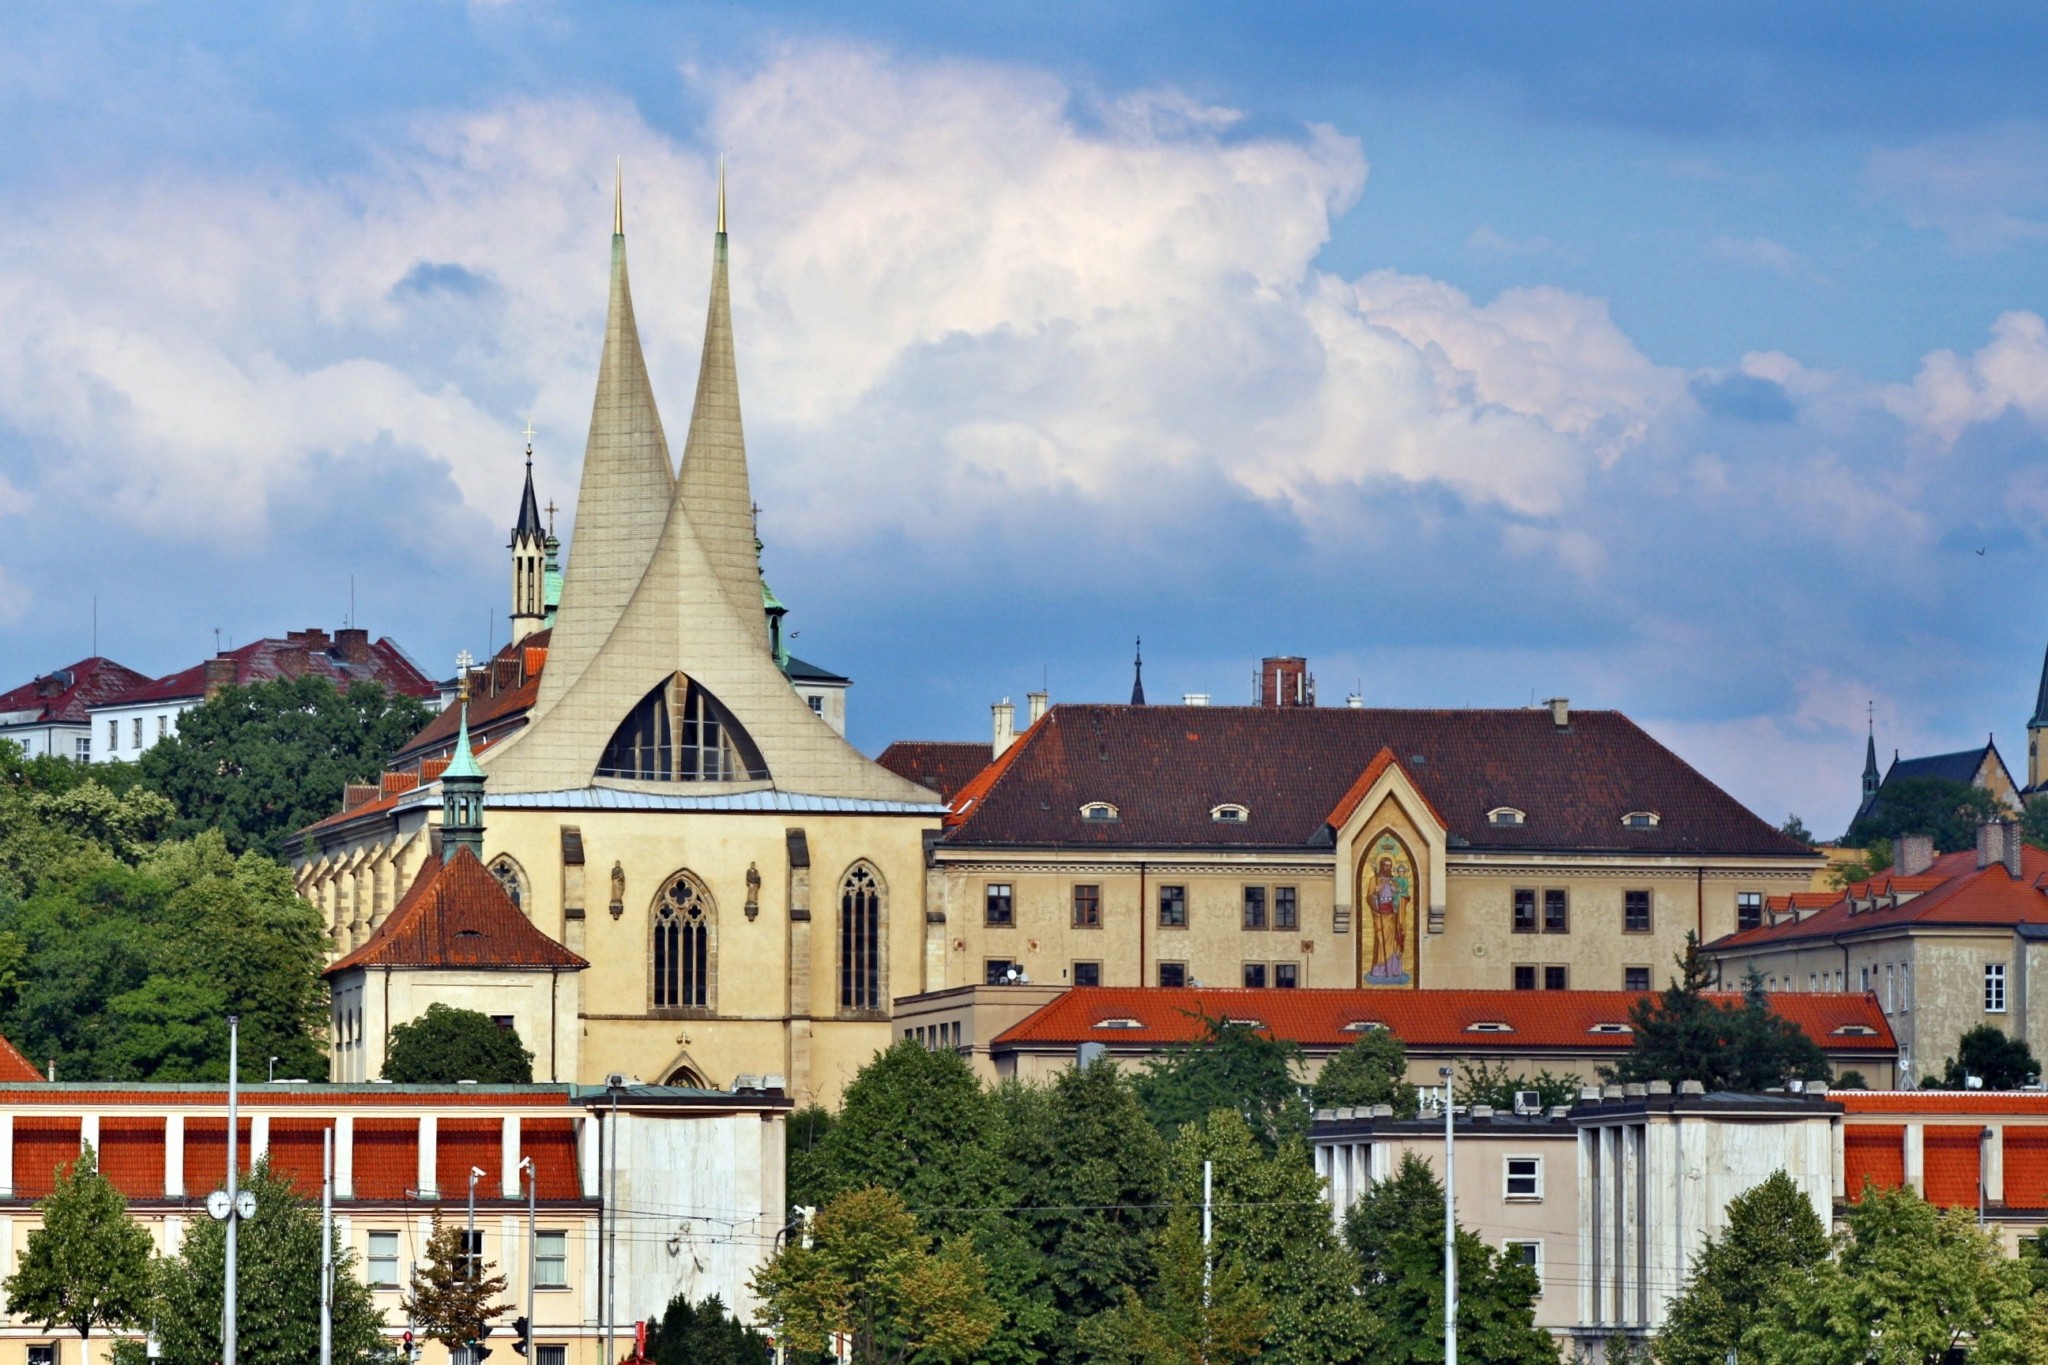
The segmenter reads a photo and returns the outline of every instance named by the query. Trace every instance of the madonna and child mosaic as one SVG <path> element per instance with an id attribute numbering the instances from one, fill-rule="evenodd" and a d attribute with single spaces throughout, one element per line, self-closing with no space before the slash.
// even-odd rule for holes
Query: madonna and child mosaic
<path id="1" fill-rule="evenodd" d="M 1413 963 L 1410 953 L 1415 934 L 1416 879 L 1414 862 L 1405 845 L 1391 832 L 1383 832 L 1373 841 L 1361 866 L 1359 903 L 1363 912 L 1361 984 L 1370 987 L 1394 987 L 1414 985 Z"/>

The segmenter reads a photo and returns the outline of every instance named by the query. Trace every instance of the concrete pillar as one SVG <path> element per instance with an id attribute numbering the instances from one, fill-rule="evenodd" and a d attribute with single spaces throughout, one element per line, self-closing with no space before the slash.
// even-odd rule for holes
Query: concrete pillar
<path id="1" fill-rule="evenodd" d="M 170 1198 L 180 1198 L 186 1195 L 183 1169 L 185 1120 L 183 1115 L 172 1114 L 166 1117 L 165 1138 L 164 1195 Z"/>
<path id="2" fill-rule="evenodd" d="M 417 1188 L 423 1198 L 434 1198 L 438 1196 L 437 1183 L 437 1119 L 430 1115 L 419 1119 Z"/>
<path id="3" fill-rule="evenodd" d="M 267 1154 L 269 1137 L 270 1116 L 265 1114 L 253 1114 L 250 1119 L 249 1160 L 252 1167 Z"/>
<path id="4" fill-rule="evenodd" d="M 353 1116 L 341 1115 L 334 1120 L 334 1155 L 335 1199 L 346 1200 L 354 1198 L 353 1183 Z"/>
<path id="5" fill-rule="evenodd" d="M 81 1127 L 81 1150 L 86 1146 L 90 1146 L 97 1154 L 101 1145 L 100 1138 L 100 1116 L 96 1114 L 83 1114 L 80 1119 Z"/>
<path id="6" fill-rule="evenodd" d="M 1916 1122 L 1906 1124 L 1904 1131 L 1903 1166 L 1906 1184 L 1924 1198 L 1925 1194 L 1924 1161 L 1924 1131 L 1922 1125 Z"/>
<path id="7" fill-rule="evenodd" d="M 1983 1126 L 1991 1131 L 1991 1137 L 1981 1140 L 1981 1176 L 1983 1183 L 1985 1200 L 1991 1204 L 2004 1203 L 2003 1174 L 2003 1146 L 2004 1124 L 1988 1123 Z"/>
<path id="8" fill-rule="evenodd" d="M 519 1169 L 520 1155 L 520 1118 L 515 1115 L 506 1115 L 502 1121 L 501 1160 L 501 1191 L 504 1198 L 517 1198 L 523 1195 L 522 1174 Z"/>

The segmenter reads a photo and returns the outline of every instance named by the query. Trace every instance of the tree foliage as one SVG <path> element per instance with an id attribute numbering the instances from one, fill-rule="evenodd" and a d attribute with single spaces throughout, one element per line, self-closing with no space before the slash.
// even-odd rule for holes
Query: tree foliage
<path id="1" fill-rule="evenodd" d="M 1859 848 L 1876 839 L 1893 840 L 1904 834 L 1931 835 L 1938 852 L 1947 853 L 1975 847 L 1976 829 L 1985 821 L 2012 813 L 1995 794 L 1969 783 L 1935 777 L 1897 778 L 1885 784 L 1871 809 L 1856 819 L 1844 836 L 1845 843 Z"/>
<path id="2" fill-rule="evenodd" d="M 374 782 L 391 755 L 432 718 L 433 712 L 421 701 L 391 693 L 375 683 L 358 682 L 341 691 L 324 677 L 312 675 L 225 688 L 180 718 L 178 733 L 155 744 L 139 761 L 145 785 L 171 799 L 180 814 L 174 833 L 188 836 L 204 829 L 219 830 L 236 853 L 254 848 L 276 858 L 286 856 L 294 832 L 339 810 L 346 784 Z"/>
<path id="3" fill-rule="evenodd" d="M 249 1174 L 244 1187 L 255 1194 L 257 1213 L 238 1228 L 238 1356 L 243 1365 L 302 1365 L 319 1357 L 321 1226 L 319 1208 L 296 1195 L 287 1181 L 273 1174 L 266 1157 Z M 221 1358 L 221 1309 L 225 1279 L 225 1224 L 202 1216 L 188 1221 L 180 1254 L 159 1264 L 159 1298 L 154 1315 L 166 1365 L 210 1365 Z M 388 1365 L 394 1354 L 381 1336 L 384 1324 L 371 1293 L 355 1271 L 355 1253 L 334 1239 L 333 1358 L 337 1365 Z"/>
<path id="4" fill-rule="evenodd" d="M 935 1364 L 973 1359 L 1001 1322 L 1001 1309 L 985 1289 L 986 1269 L 968 1237 L 950 1238 L 933 1251 L 930 1238 L 899 1196 L 885 1189 L 867 1188 L 842 1194 L 820 1209 L 806 1236 L 784 1245 L 751 1284 L 762 1300 L 761 1318 L 797 1351 L 816 1353 L 831 1349 L 838 1334 L 850 1339 L 852 1360 L 861 1365 L 898 1365 L 913 1358 Z"/>
<path id="5" fill-rule="evenodd" d="M 1513 1073 L 1504 1062 L 1459 1062 L 1455 1088 L 1458 1101 L 1467 1104 L 1486 1104 L 1503 1111 L 1513 1111 L 1518 1092 L 1535 1090 L 1543 1107 L 1574 1104 L 1584 1080 L 1575 1073 L 1558 1075 L 1545 1068 L 1531 1076 Z"/>
<path id="6" fill-rule="evenodd" d="M 2026 798 L 2021 813 L 2021 829 L 2023 842 L 2038 848 L 2048 849 L 2048 795 L 2036 795 Z"/>
<path id="7" fill-rule="evenodd" d="M 1352 1107 L 1386 1104 L 1392 1107 L 1395 1118 L 1414 1118 L 1418 1108 L 1418 1088 L 1406 1079 L 1407 1064 L 1404 1044 L 1390 1029 L 1374 1028 L 1361 1033 L 1358 1038 L 1327 1061 L 1311 1089 L 1311 1102 L 1315 1108 Z"/>
<path id="8" fill-rule="evenodd" d="M 1685 1288 L 1673 1299 L 1656 1348 L 1662 1365 L 1723 1365 L 1786 1279 L 1808 1276 L 1832 1253 L 1829 1233 L 1806 1196 L 1782 1170 L 1729 1202 L 1721 1236 L 1708 1239 L 1693 1259 Z"/>
<path id="9" fill-rule="evenodd" d="M 392 1028 L 382 1078 L 396 1083 L 449 1084 L 465 1080 L 486 1084 L 524 1084 L 532 1082 L 532 1057 L 513 1028 L 499 1026 L 487 1014 L 431 1003 L 423 1015 Z"/>
<path id="10" fill-rule="evenodd" d="M 1781 1278 L 1779 1289 L 1742 1339 L 1740 1358 L 1780 1365 L 1939 1365 L 1965 1347 L 1972 1365 L 2041 1365 L 2048 1360 L 2048 1300 L 2034 1293 L 2025 1264 L 2004 1256 L 1995 1237 L 1963 1212 L 1938 1210 L 1909 1189 L 1865 1189 L 1862 1200 L 1850 1210 L 1835 1258 Z"/>
<path id="11" fill-rule="evenodd" d="M 1240 1257 L 1226 1257 L 1216 1264 L 1202 1246 L 1198 1210 L 1183 1204 L 1174 1209 L 1156 1252 L 1156 1287 L 1148 1298 L 1135 1287 L 1125 1287 L 1120 1305 L 1081 1326 L 1081 1340 L 1087 1359 L 1117 1365 L 1239 1365 L 1261 1358 L 1273 1323 L 1264 1295 L 1251 1281 Z"/>
<path id="12" fill-rule="evenodd" d="M 686 1294 L 678 1293 L 665 1310 L 648 1322 L 645 1360 L 655 1365 L 759 1365 L 770 1356 L 766 1337 L 732 1315 L 716 1293 L 694 1305 Z"/>
<path id="13" fill-rule="evenodd" d="M 1355 1257 L 1360 1300 L 1380 1321 L 1387 1343 L 1373 1359 L 1392 1365 L 1417 1365 L 1442 1359 L 1444 1237 L 1444 1190 L 1426 1164 L 1408 1151 L 1392 1177 L 1373 1186 L 1346 1214 L 1344 1235 Z M 1534 1325 L 1534 1304 L 1542 1288 L 1534 1271 L 1461 1228 L 1456 1235 L 1459 1359 L 1479 1365 L 1554 1365 L 1558 1352 L 1549 1334 Z"/>
<path id="14" fill-rule="evenodd" d="M 62 1324 L 84 1339 L 97 1327 L 121 1331 L 145 1323 L 151 1299 L 151 1240 L 147 1231 L 128 1217 L 125 1197 L 98 1171 L 95 1149 L 86 1143 L 75 1161 L 58 1173 L 51 1193 L 39 1205 L 42 1225 L 31 1232 L 17 1270 L 3 1282 L 7 1304 L 11 1313 L 40 1323 L 45 1331 Z"/>
<path id="15" fill-rule="evenodd" d="M 2015 1089 L 2030 1083 L 2041 1070 L 2026 1041 L 2009 1035 L 1995 1025 L 1980 1024 L 1966 1031 L 1959 1040 L 1957 1054 L 1947 1060 L 1944 1073 L 1937 1083 L 1940 1088 L 1966 1089 L 1969 1077 L 1977 1077 L 1986 1089 L 2001 1090 Z"/>
<path id="16" fill-rule="evenodd" d="M 786 1190 L 790 1205 L 816 1208 L 827 1199 L 822 1143 L 836 1122 L 835 1115 L 817 1104 L 793 1110 L 787 1121 L 785 1140 Z"/>
<path id="17" fill-rule="evenodd" d="M 1809 846 L 1815 845 L 1818 841 L 1804 823 L 1801 817 L 1795 813 L 1789 813 L 1779 829 L 1781 833 Z"/>
<path id="18" fill-rule="evenodd" d="M 1797 1079 L 1823 1079 L 1829 1074 L 1823 1052 L 1796 1025 L 1773 1013 L 1754 973 L 1740 1002 L 1726 1003 L 1707 996 L 1713 970 L 1700 954 L 1697 937 L 1689 932 L 1678 964 L 1681 974 L 1663 991 L 1632 1006 L 1633 1044 L 1614 1067 L 1600 1069 L 1610 1082 L 1698 1081 L 1708 1090 L 1761 1091 Z"/>
<path id="19" fill-rule="evenodd" d="M 1310 1111 L 1297 1078 L 1304 1062 L 1298 1046 L 1253 1026 L 1203 1016 L 1201 1037 L 1190 1043 L 1173 1046 L 1149 1062 L 1137 1079 L 1139 1099 L 1161 1132 L 1170 1135 L 1187 1123 L 1199 1123 L 1219 1108 L 1239 1113 L 1269 1147 L 1305 1134 Z"/>
<path id="20" fill-rule="evenodd" d="M 507 1304 L 500 1302 L 508 1284 L 503 1274 L 492 1274 L 492 1264 L 464 1254 L 465 1227 L 444 1222 L 438 1207 L 434 1214 L 424 1262 L 414 1269 L 404 1302 L 405 1310 L 420 1332 L 454 1351 L 481 1339 L 487 1327 L 511 1310 Z"/>

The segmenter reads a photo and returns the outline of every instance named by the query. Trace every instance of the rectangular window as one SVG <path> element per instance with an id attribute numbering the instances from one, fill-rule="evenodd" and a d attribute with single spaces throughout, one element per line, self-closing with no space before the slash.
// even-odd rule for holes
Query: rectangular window
<path id="1" fill-rule="evenodd" d="M 458 1269 L 465 1278 L 475 1279 L 480 1277 L 483 1260 L 484 1232 L 466 1232 L 462 1233 L 462 1249 Z"/>
<path id="2" fill-rule="evenodd" d="M 1624 989 L 1633 992 L 1646 992 L 1652 989 L 1652 969 L 1647 966 L 1630 966 L 1624 968 Z"/>
<path id="3" fill-rule="evenodd" d="M 985 960 L 985 984 L 996 985 L 1015 984 L 1011 978 L 1011 973 L 1016 972 L 1021 980 L 1022 973 L 1018 963 L 1008 959 L 992 958 Z"/>
<path id="4" fill-rule="evenodd" d="M 1513 931 L 1517 933 L 1536 933 L 1538 928 L 1537 909 L 1537 892 L 1533 889 L 1518 889 L 1513 892 Z"/>
<path id="5" fill-rule="evenodd" d="M 1097 987 L 1101 985 L 1101 964 L 1097 962 L 1074 962 L 1072 969 L 1072 979 L 1075 986 Z"/>
<path id="6" fill-rule="evenodd" d="M 2002 963 L 1985 964 L 1983 976 L 1984 984 L 1983 994 L 1985 1011 L 1995 1013 L 2006 1012 L 2006 965 Z"/>
<path id="7" fill-rule="evenodd" d="M 1545 933 L 1564 933 L 1569 931 L 1567 892 L 1561 889 L 1549 889 L 1544 892 L 1544 905 L 1543 928 Z"/>
<path id="8" fill-rule="evenodd" d="M 537 1231 L 535 1242 L 535 1284 L 537 1288 L 560 1289 L 568 1287 L 567 1266 L 567 1233 L 563 1231 Z"/>
<path id="9" fill-rule="evenodd" d="M 34 1344 L 27 1348 L 27 1365 L 57 1365 L 57 1347 L 53 1344 Z"/>
<path id="10" fill-rule="evenodd" d="M 807 697 L 809 708 L 816 714 L 822 715 L 823 699 L 820 695 L 813 694 Z"/>
<path id="11" fill-rule="evenodd" d="M 108 748 L 110 753 L 118 752 L 119 742 L 118 719 L 108 719 Z"/>
<path id="12" fill-rule="evenodd" d="M 1895 968 L 1887 963 L 1885 971 L 1884 1009 L 1887 1013 L 1894 1012 L 1896 1005 L 1895 980 Z M 1987 971 L 1987 996 L 1989 987 L 1989 975 Z"/>
<path id="13" fill-rule="evenodd" d="M 560 1345 L 537 1345 L 535 1365 L 567 1365 L 566 1346 Z"/>
<path id="14" fill-rule="evenodd" d="M 1913 1007 L 1913 993 L 1911 971 L 1909 962 L 1901 964 L 1901 1003 L 1903 1011 L 1910 1012 Z"/>
<path id="15" fill-rule="evenodd" d="M 1860 979 L 1859 990 L 1866 993 L 1871 990 L 1870 969 L 1867 965 L 1860 969 Z"/>
<path id="16" fill-rule="evenodd" d="M 1537 987 L 1537 969 L 1534 965 L 1518 964 L 1513 967 L 1514 989 L 1520 991 L 1534 991 Z"/>
<path id="17" fill-rule="evenodd" d="M 1520 1264 L 1530 1270 L 1536 1277 L 1538 1285 L 1538 1294 L 1542 1294 L 1542 1243 L 1538 1241 L 1510 1241 L 1503 1244 L 1507 1259 L 1512 1263 Z"/>
<path id="18" fill-rule="evenodd" d="M 1651 892 L 1647 890 L 1630 890 L 1624 892 L 1624 931 L 1631 933 L 1650 933 L 1652 928 L 1651 913 Z"/>
<path id="19" fill-rule="evenodd" d="M 1813 973 L 1809 973 L 1808 990 L 1813 991 L 1817 989 L 1817 976 Z"/>
<path id="20" fill-rule="evenodd" d="M 1243 984 L 1246 989 L 1262 989 L 1266 987 L 1268 978 L 1267 967 L 1265 963 L 1245 963 L 1242 968 Z"/>
<path id="21" fill-rule="evenodd" d="M 399 1287 L 399 1258 L 400 1234 L 395 1231 L 371 1231 L 368 1235 L 368 1254 L 365 1265 L 368 1285 L 374 1288 L 394 1289 Z"/>
<path id="22" fill-rule="evenodd" d="M 1568 974 L 1566 966 L 1558 965 L 1552 965 L 1544 967 L 1544 989 L 1560 991 L 1567 989 Z"/>
<path id="23" fill-rule="evenodd" d="M 89 735 L 78 737 L 75 741 L 74 759 L 81 763 L 90 761 L 91 749 L 91 743 Z"/>
<path id="24" fill-rule="evenodd" d="M 1159 962 L 1157 966 L 1158 985 L 1165 988 L 1178 988 L 1186 986 L 1186 964 L 1179 962 Z"/>
<path id="25" fill-rule="evenodd" d="M 1014 907 L 1012 885 L 1004 883 L 988 883 L 985 887 L 985 923 L 990 926 L 1008 927 L 1014 923 Z"/>
<path id="26" fill-rule="evenodd" d="M 1245 887 L 1243 891 L 1243 927 L 1248 930 L 1265 929 L 1267 925 L 1266 889 L 1262 887 Z"/>
<path id="27" fill-rule="evenodd" d="M 168 716 L 160 713 L 157 717 L 156 736 L 160 741 L 167 737 L 167 728 Z"/>
<path id="28" fill-rule="evenodd" d="M 1763 893 L 1755 891 L 1737 893 L 1737 930 L 1746 930 L 1760 927 L 1763 920 Z"/>
<path id="29" fill-rule="evenodd" d="M 1098 884 L 1078 884 L 1073 887 L 1072 898 L 1073 925 L 1077 928 L 1101 928 L 1100 889 Z"/>
<path id="30" fill-rule="evenodd" d="M 1294 930 L 1298 928 L 1298 913 L 1297 888 L 1290 886 L 1273 888 L 1273 927 L 1277 930 Z"/>
<path id="31" fill-rule="evenodd" d="M 1158 922 L 1162 928 L 1183 928 L 1187 926 L 1187 908 L 1186 887 L 1178 885 L 1161 885 L 1158 892 Z"/>
<path id="32" fill-rule="evenodd" d="M 1504 1159 L 1504 1197 L 1510 1200 L 1537 1200 L 1542 1198 L 1542 1159 L 1534 1156 L 1509 1156 Z"/>
<path id="33" fill-rule="evenodd" d="M 1275 988 L 1288 989 L 1297 988 L 1299 983 L 1298 965 L 1294 963 L 1275 963 L 1273 967 L 1273 984 Z"/>
<path id="34" fill-rule="evenodd" d="M 133 747 L 139 750 L 143 743 L 143 717 L 133 717 L 131 731 Z"/>

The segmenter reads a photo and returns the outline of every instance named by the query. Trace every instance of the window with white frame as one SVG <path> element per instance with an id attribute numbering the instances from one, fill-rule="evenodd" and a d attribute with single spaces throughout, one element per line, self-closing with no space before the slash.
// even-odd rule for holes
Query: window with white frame
<path id="1" fill-rule="evenodd" d="M 566 1365 L 566 1346 L 558 1345 L 540 1345 L 536 1347 L 537 1353 L 535 1365 Z"/>
<path id="2" fill-rule="evenodd" d="M 1504 1158 L 1504 1197 L 1510 1200 L 1538 1200 L 1542 1198 L 1542 1158 L 1535 1156 L 1509 1156 Z"/>
<path id="3" fill-rule="evenodd" d="M 1509 1240 L 1503 1244 L 1506 1257 L 1509 1261 L 1526 1267 L 1534 1273 L 1537 1279 L 1539 1295 L 1542 1291 L 1543 1258 L 1542 1253 L 1542 1242 L 1538 1240 Z"/>
<path id="4" fill-rule="evenodd" d="M 399 1288 L 399 1262 L 400 1234 L 396 1231 L 373 1231 L 368 1234 L 368 1254 L 366 1260 L 367 1283 L 374 1288 Z"/>
<path id="5" fill-rule="evenodd" d="M 1895 967 L 1891 964 L 1885 964 L 1885 971 L 1884 1009 L 1887 1013 L 1894 1012 L 1896 1004 L 1895 979 Z"/>
<path id="6" fill-rule="evenodd" d="M 1901 1007 L 1903 1012 L 1910 1012 L 1913 1007 L 1913 992 L 1910 962 L 1900 964 L 1901 980 Z"/>
<path id="7" fill-rule="evenodd" d="M 2002 1013 L 2007 1009 L 2007 987 L 2006 965 L 2002 963 L 1993 963 L 1984 965 L 1983 976 L 1983 993 L 1985 1012 Z"/>
<path id="8" fill-rule="evenodd" d="M 545 1289 L 560 1289 L 568 1287 L 567 1266 L 567 1232 L 542 1230 L 535 1234 L 535 1287 Z"/>

